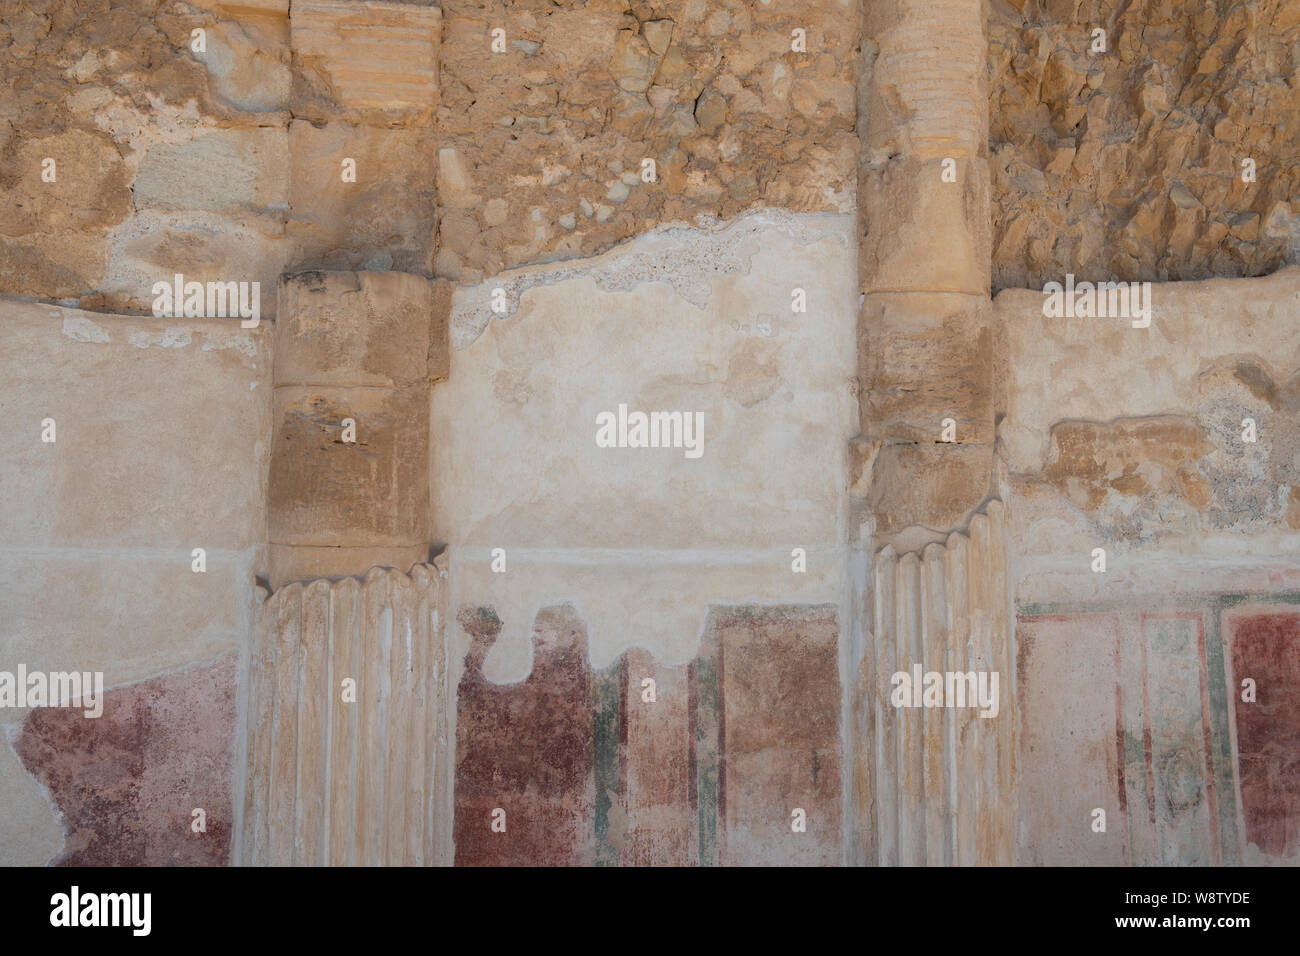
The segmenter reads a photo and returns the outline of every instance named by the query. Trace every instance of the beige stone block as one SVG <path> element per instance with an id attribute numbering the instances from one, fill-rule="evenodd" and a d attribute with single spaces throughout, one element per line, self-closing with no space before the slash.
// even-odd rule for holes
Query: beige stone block
<path id="1" fill-rule="evenodd" d="M 272 589 L 277 590 L 294 581 L 309 581 L 324 578 L 334 580 L 346 577 L 363 575 L 372 568 L 390 568 L 405 572 L 415 564 L 428 558 L 428 548 L 422 544 L 396 547 L 344 547 L 271 544 L 269 550 L 269 582 Z"/>
<path id="2" fill-rule="evenodd" d="M 0 483 L 10 504 L 0 522 L 0 541 L 10 545 L 111 547 L 241 549 L 264 541 L 263 502 L 269 428 L 269 327 L 241 330 L 238 320 L 108 316 L 49 306 L 9 303 L 2 306 L 6 346 L 0 353 L 5 412 L 0 428 L 8 452 L 0 458 Z M 42 443 L 42 420 L 54 418 L 56 442 Z"/>
<path id="3" fill-rule="evenodd" d="M 397 124 L 431 118 L 438 102 L 438 55 L 442 13 L 438 7 L 383 2 L 330 0 L 297 0 L 290 9 L 291 41 L 300 72 L 295 78 L 293 105 L 295 115 L 311 118 L 340 113 L 360 121 Z"/>
<path id="4" fill-rule="evenodd" d="M 949 294 L 869 294 L 864 301 L 859 327 L 859 360 L 862 373 L 861 426 L 864 435 L 891 440 L 923 443 L 940 441 L 943 421 L 950 418 L 955 422 L 957 443 L 990 443 L 994 436 L 994 357 L 991 302 L 981 297 Z"/>
<path id="5" fill-rule="evenodd" d="M 270 539 L 273 544 L 392 547 L 425 544 L 428 507 L 428 391 L 423 384 L 404 389 L 290 386 L 276 389 L 273 401 L 276 426 L 270 471 L 268 513 Z M 355 421 L 356 442 L 343 441 L 343 419 Z"/>
<path id="6" fill-rule="evenodd" d="M 868 81 L 866 148 L 872 152 L 892 142 L 901 145 L 904 158 L 928 161 L 946 156 L 971 157 L 984 152 L 988 132 L 987 53 L 983 5 L 977 0 L 900 0 L 892 3 L 872 3 L 866 7 L 865 32 L 878 46 Z"/>
<path id="7" fill-rule="evenodd" d="M 157 142 L 145 154 L 133 187 L 135 205 L 139 208 L 228 211 L 285 209 L 288 202 L 288 137 L 284 129 L 266 127 L 254 129 L 230 129 L 214 131 L 184 143 Z"/>
<path id="8" fill-rule="evenodd" d="M 394 272 L 364 273 L 315 271 L 282 276 L 280 287 L 280 315 L 275 328 L 275 380 L 277 388 L 286 385 L 397 387 L 425 383 L 429 375 L 428 360 L 432 306 L 431 282 L 418 276 Z"/>
<path id="9" fill-rule="evenodd" d="M 127 219 L 133 206 L 126 164 L 110 138 L 78 129 L 63 133 L 34 137 L 10 144 L 5 162 L 6 176 L 0 182 L 0 293 L 45 298 L 77 297 L 96 288 L 104 276 L 108 258 L 107 231 Z M 54 183 L 41 180 L 46 159 L 53 160 Z"/>
<path id="10" fill-rule="evenodd" d="M 859 200 L 867 230 L 860 247 L 860 278 L 864 292 L 915 290 L 959 292 L 982 295 L 989 294 L 991 244 L 990 240 L 988 162 L 981 157 L 956 157 L 956 182 L 943 182 L 944 164 L 942 159 L 921 160 L 898 158 L 878 167 L 866 167 L 861 178 Z"/>
<path id="11" fill-rule="evenodd" d="M 82 130 L 71 130 L 67 132 L 25 139 L 18 144 L 14 155 L 6 160 L 6 174 L 2 196 L 4 214 L 0 219 L 0 236 L 15 237 L 38 231 L 42 233 L 106 229 L 124 220 L 132 209 L 132 196 L 124 159 L 108 136 Z M 53 159 L 54 183 L 42 179 L 46 159 Z"/>
<path id="12" fill-rule="evenodd" d="M 183 274 L 186 281 L 259 282 L 260 317 L 272 320 L 276 311 L 276 289 L 289 249 L 283 233 L 282 210 L 263 215 L 225 215 L 185 210 L 148 210 L 137 214 L 113 234 L 107 274 L 98 288 L 105 293 L 112 309 L 152 311 L 154 282 L 174 280 L 175 273 Z"/>
<path id="13" fill-rule="evenodd" d="M 289 200 L 292 211 L 287 230 L 295 249 L 288 268 L 377 269 L 431 274 L 437 224 L 435 143 L 432 129 L 383 129 L 335 121 L 318 128 L 308 121 L 294 120 L 289 131 L 291 166 Z M 356 181 L 344 182 L 344 160 L 351 160 Z"/>
<path id="14" fill-rule="evenodd" d="M 867 503 L 876 516 L 878 534 L 893 534 L 915 525 L 933 529 L 953 529 L 963 526 L 968 515 L 982 504 L 992 489 L 993 467 L 993 447 L 989 445 L 937 444 L 886 444 L 880 450 L 874 460 Z"/>
<path id="15" fill-rule="evenodd" d="M 286 2 L 283 9 L 260 9 L 253 5 L 256 0 L 245 0 L 237 6 L 223 7 L 223 13 L 236 19 L 219 22 L 208 29 L 207 51 L 195 57 L 210 69 L 213 93 L 237 109 L 252 111 L 270 111 L 287 109 L 291 85 L 289 34 Z"/>
<path id="16" fill-rule="evenodd" d="M 100 233 L 89 232 L 73 233 L 34 234 L 15 241 L 0 237 L 0 290 L 7 295 L 40 298 L 76 298 L 98 288 L 107 270 L 109 251 L 107 238 Z"/>

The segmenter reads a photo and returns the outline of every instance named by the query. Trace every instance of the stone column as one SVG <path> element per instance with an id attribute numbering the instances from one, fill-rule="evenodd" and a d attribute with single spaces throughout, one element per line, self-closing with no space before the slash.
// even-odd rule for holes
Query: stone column
<path id="1" fill-rule="evenodd" d="M 291 581 L 362 574 L 375 565 L 403 569 L 428 558 L 430 329 L 434 323 L 431 284 L 422 277 L 399 273 L 308 272 L 282 277 L 274 343 L 273 384 L 274 431 L 269 483 L 270 584 L 273 590 Z"/>
<path id="2" fill-rule="evenodd" d="M 864 3 L 864 80 L 859 112 L 862 312 L 859 319 L 860 431 L 850 455 L 855 506 L 871 567 L 859 584 L 856 612 L 861 620 L 853 720 L 853 788 L 859 838 L 846 855 L 851 861 L 884 865 L 1009 863 L 1014 842 L 1014 649 L 1006 568 L 1005 510 L 994 497 L 995 355 L 990 292 L 991 262 L 985 24 L 981 0 L 895 0 Z M 999 716 L 979 719 L 970 709 L 898 709 L 890 701 L 891 674 L 918 665 L 925 671 L 999 672 Z"/>
<path id="3" fill-rule="evenodd" d="M 445 629 L 446 573 L 441 560 L 435 565 L 416 565 L 408 574 L 374 568 L 361 580 L 294 582 L 270 595 L 260 609 L 248 671 L 247 772 L 235 856 L 236 865 L 451 865 L 452 757 L 448 747 Z"/>
<path id="4" fill-rule="evenodd" d="M 991 232 L 987 151 L 988 111 L 985 28 L 980 0 L 898 0 L 866 4 L 864 41 L 867 63 L 859 126 L 862 138 L 860 205 L 865 234 L 860 245 L 860 276 L 864 297 L 859 329 L 861 437 L 855 450 L 855 489 L 874 518 L 877 535 L 886 537 L 914 525 L 942 532 L 959 527 L 990 493 L 993 433 L 993 347 L 990 320 Z M 956 422 L 956 442 L 939 444 L 944 419 Z"/>

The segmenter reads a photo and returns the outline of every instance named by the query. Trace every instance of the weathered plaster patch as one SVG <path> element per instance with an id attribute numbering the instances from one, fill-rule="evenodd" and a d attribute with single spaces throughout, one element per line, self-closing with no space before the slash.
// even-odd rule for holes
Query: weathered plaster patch
<path id="1" fill-rule="evenodd" d="M 836 215 L 797 215 L 778 209 L 760 209 L 725 224 L 715 223 L 712 228 L 664 227 L 643 234 L 598 257 L 534 266 L 508 271 L 471 287 L 458 290 L 453 301 L 451 323 L 453 347 L 462 350 L 478 339 L 495 314 L 505 320 L 516 313 L 527 290 L 588 276 L 603 291 L 627 291 L 643 283 L 662 282 L 670 284 L 677 295 L 699 309 L 707 308 L 715 279 L 723 275 L 749 273 L 754 258 L 775 231 L 805 247 L 835 234 L 847 254 L 853 247 L 852 236 L 839 227 L 848 217 Z M 507 311 L 498 315 L 492 311 L 493 289 L 504 289 Z"/>
<path id="2" fill-rule="evenodd" d="M 222 865 L 228 860 L 233 820 L 231 794 L 236 654 L 229 654 L 215 662 L 105 692 L 103 716 L 90 720 L 74 709 L 40 708 L 30 711 L 14 745 L 27 768 L 48 787 L 68 826 L 68 841 L 55 863 L 66 865 Z M 205 833 L 191 830 L 194 808 L 205 810 Z"/>
<path id="3" fill-rule="evenodd" d="M 152 333 L 139 331 L 128 334 L 128 341 L 135 347 L 144 349 L 153 346 L 165 348 L 181 348 L 190 344 L 192 337 L 189 329 L 181 327 L 170 327 L 160 333 Z"/>
<path id="4" fill-rule="evenodd" d="M 255 358 L 257 354 L 257 346 L 249 336 L 237 334 L 216 332 L 208 332 L 204 336 L 202 351 L 221 351 L 229 349 L 234 349 L 251 358 Z M 251 382 L 250 390 L 256 386 L 257 382 Z"/>
<path id="5" fill-rule="evenodd" d="M 111 342 L 111 338 L 106 330 L 83 316 L 64 316 L 62 326 L 62 334 L 76 341 L 104 343 Z"/>
<path id="6" fill-rule="evenodd" d="M 999 294 L 994 301 L 995 316 L 1005 329 L 1007 348 L 1007 415 L 998 432 L 1011 471 L 1036 474 L 1045 468 L 1050 449 L 1052 424 L 1066 420 L 1107 421 L 1124 417 L 1184 414 L 1201 403 L 1201 371 L 1234 357 L 1265 357 L 1277 382 L 1300 370 L 1300 267 L 1290 267 L 1268 277 L 1154 284 L 1151 289 L 1152 326 L 1136 330 L 1124 319 L 1044 317 L 1042 292 L 1012 289 Z"/>
<path id="7" fill-rule="evenodd" d="M 23 767 L 15 748 L 22 724 L 10 724 L 2 728 L 6 742 L 0 746 L 0 805 L 5 809 L 0 815 L 0 866 L 43 866 L 61 850 L 66 838 L 59 813 L 47 788 Z"/>

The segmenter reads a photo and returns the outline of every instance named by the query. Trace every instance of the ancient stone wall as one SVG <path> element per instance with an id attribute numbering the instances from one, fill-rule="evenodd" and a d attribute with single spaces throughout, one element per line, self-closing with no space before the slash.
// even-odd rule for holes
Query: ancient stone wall
<path id="1" fill-rule="evenodd" d="M 440 219 L 437 272 L 456 280 L 474 281 L 526 263 L 591 255 L 664 223 L 728 220 L 759 205 L 798 212 L 852 212 L 856 157 L 854 68 L 857 36 L 855 6 L 842 0 L 815 0 L 797 5 L 743 0 L 592 0 L 588 2 L 449 0 L 444 5 L 442 96 L 438 117 Z M 501 30 L 506 53 L 492 54 L 493 30 Z M 804 53 L 791 50 L 794 29 L 804 32 Z M 654 162 L 652 179 L 643 161 Z"/>
<path id="2" fill-rule="evenodd" d="M 997 0 L 989 5 L 990 132 L 994 244 L 993 284 L 996 289 L 1041 285 L 1070 271 L 1093 280 L 1176 280 L 1263 275 L 1300 260 L 1300 133 L 1292 119 L 1300 113 L 1299 8 L 1289 0 L 1218 1 L 1191 6 L 1154 0 L 1079 4 L 1070 0 Z M 1254 181 L 1243 181 L 1243 163 L 1249 161 Z"/>
<path id="3" fill-rule="evenodd" d="M 1209 864 L 1293 861 L 1300 852 L 1294 709 L 1300 689 L 1300 279 L 1295 204 L 1295 4 L 936 0 L 445 0 L 440 4 L 367 0 L 39 0 L 0 7 L 0 360 L 1 478 L 13 506 L 0 519 L 0 668 L 103 671 L 103 717 L 39 706 L 0 711 L 0 863 L 723 865 Z M 897 678 L 919 671 L 998 676 L 997 715 L 896 700 Z M 1079 294 L 1077 282 L 1112 279 L 1153 284 Z M 1069 285 L 1068 310 L 1045 294 L 1046 283 Z M 256 316 L 233 307 L 257 283 Z"/>

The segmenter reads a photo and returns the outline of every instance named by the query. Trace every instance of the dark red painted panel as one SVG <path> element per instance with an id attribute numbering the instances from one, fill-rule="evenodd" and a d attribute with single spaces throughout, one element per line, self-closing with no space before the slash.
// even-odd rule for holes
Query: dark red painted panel
<path id="1" fill-rule="evenodd" d="M 1285 612 L 1235 617 L 1231 622 L 1234 686 L 1228 688 L 1235 704 L 1240 782 L 1247 841 L 1268 855 L 1289 856 L 1300 850 L 1300 613 Z M 1251 678 L 1256 682 L 1257 700 L 1253 704 L 1241 701 L 1243 678 Z"/>

